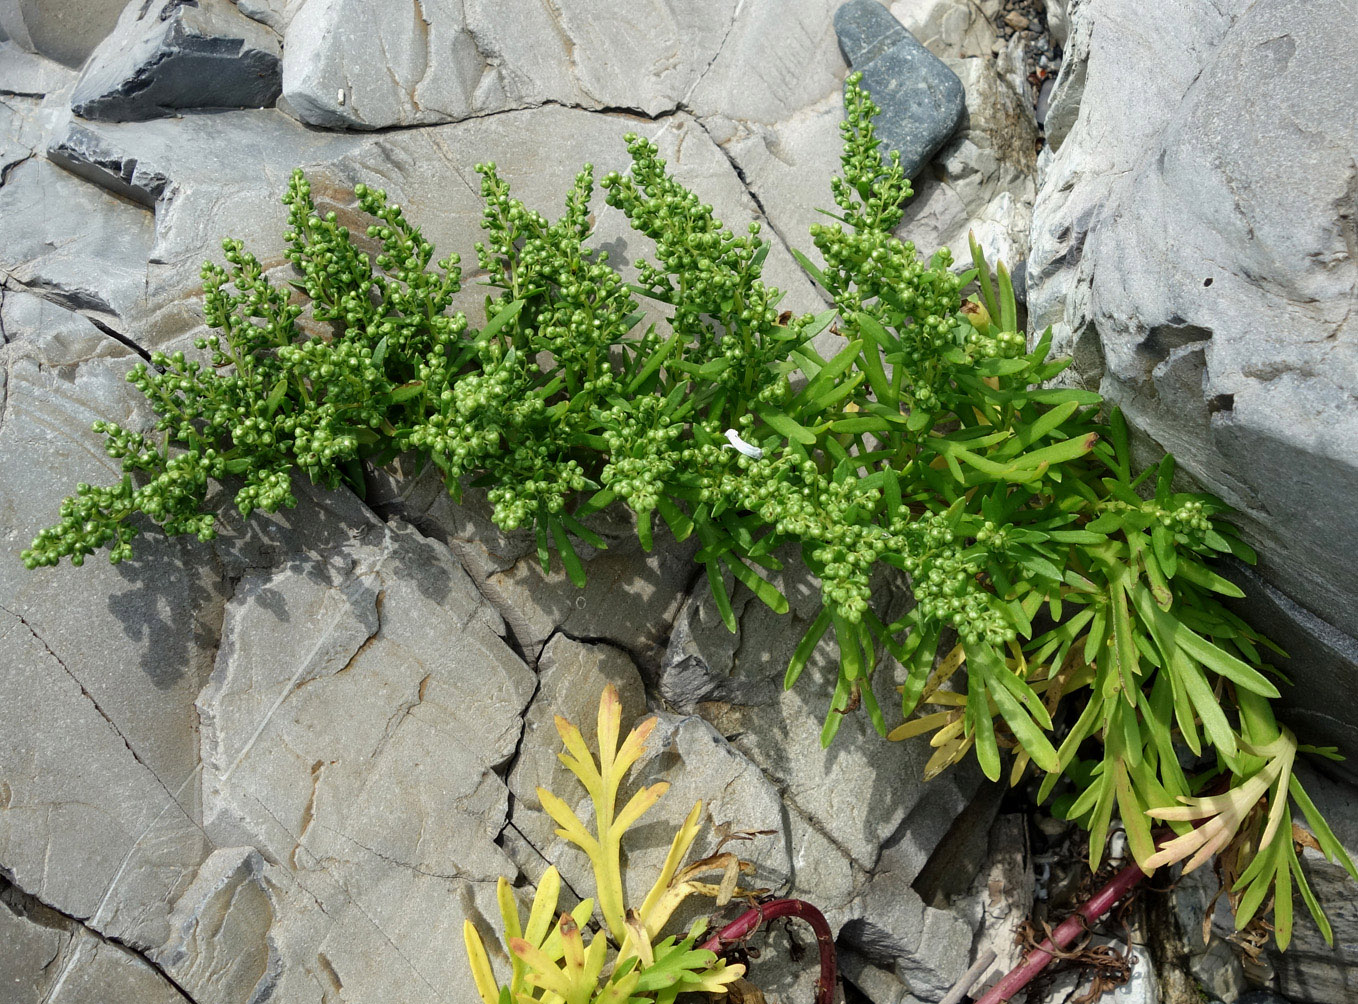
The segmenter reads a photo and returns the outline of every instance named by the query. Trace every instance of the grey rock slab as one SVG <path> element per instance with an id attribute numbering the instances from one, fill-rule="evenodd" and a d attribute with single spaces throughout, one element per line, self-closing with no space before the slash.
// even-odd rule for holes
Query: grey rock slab
<path id="1" fill-rule="evenodd" d="M 273 105 L 281 90 L 281 46 L 276 32 L 239 12 L 228 0 L 156 0 L 149 4 L 129 3 L 113 32 L 100 43 L 86 63 L 71 95 L 72 110 L 84 118 L 118 121 L 138 121 L 201 108 L 255 108 Z"/>
<path id="2" fill-rule="evenodd" d="M 68 86 L 76 76 L 68 67 L 39 55 L 25 51 L 12 41 L 0 41 L 0 95 L 42 96 Z"/>
<path id="3" fill-rule="evenodd" d="M 867 882 L 857 902 L 858 916 L 844 924 L 840 932 L 840 940 L 868 962 L 894 973 L 907 992 L 925 1000 L 939 1000 L 968 968 L 973 937 L 973 927 L 953 912 L 928 906 L 908 884 L 894 880 L 888 871 Z"/>
<path id="4" fill-rule="evenodd" d="M 1358 138 L 1344 110 L 1358 100 L 1348 62 L 1355 34 L 1341 6 L 1275 2 L 1221 11 L 1211 4 L 1183 3 L 1156 10 L 1154 22 L 1127 23 L 1105 4 L 1080 5 L 1072 12 L 1071 57 L 1063 67 L 1051 114 L 1065 94 L 1079 91 L 1078 117 L 1046 169 L 1035 217 L 1028 286 L 1035 327 L 1054 323 L 1059 351 L 1073 352 L 1083 382 L 1099 385 L 1156 444 L 1175 453 L 1183 470 L 1238 509 L 1242 529 L 1261 554 L 1260 574 L 1295 602 L 1350 637 L 1358 633 L 1358 578 L 1348 557 L 1358 546 L 1358 525 L 1350 509 L 1332 501 L 1350 497 L 1358 484 L 1358 439 L 1354 403 L 1358 375 L 1353 304 L 1358 277 L 1349 222 Z M 1153 50 L 1161 71 L 1147 88 L 1125 88 L 1127 73 Z M 1337 669 L 1296 666 L 1300 687 L 1326 694 Z M 1358 732 L 1347 728 L 1311 738 L 1355 746 Z"/>
<path id="5" fill-rule="evenodd" d="M 434 0 L 393 17 L 353 0 L 310 0 L 304 6 L 270 16 L 288 22 L 284 63 L 284 106 L 307 123 L 344 128 L 372 128 L 445 122 L 548 103 L 600 109 L 632 109 L 651 117 L 689 108 L 703 120 L 718 112 L 743 120 L 774 122 L 838 84 L 840 72 L 831 24 L 833 0 L 798 0 L 777 5 L 676 0 L 597 4 L 568 0 L 519 4 L 512 23 L 497 16 L 498 8 L 487 0 Z M 367 57 L 374 37 L 389 57 L 381 67 Z"/>
<path id="6" fill-rule="evenodd" d="M 0 725 L 7 739 L 0 756 L 0 860 L 17 885 L 63 913 L 82 918 L 94 930 L 145 950 L 161 943 L 169 933 L 167 905 L 186 884 L 209 848 L 204 834 L 182 806 L 192 794 L 187 785 L 171 791 L 142 763 L 93 699 L 19 616 L 0 612 L 0 691 Z"/>
<path id="7" fill-rule="evenodd" d="M 889 7 L 891 15 L 931 52 L 943 59 L 960 57 L 967 58 L 977 57 L 989 59 L 997 34 L 993 18 L 1000 4 L 994 0 L 978 3 L 967 0 L 895 0 Z"/>
<path id="8" fill-rule="evenodd" d="M 126 0 L 3 0 L 0 4 L 0 34 L 30 52 L 37 53 L 72 67 L 78 67 L 103 38 L 112 30 L 126 4 Z"/>
<path id="9" fill-rule="evenodd" d="M 78 179 L 41 157 L 29 157 L 11 167 L 0 191 L 0 216 L 7 220 L 6 240 L 0 243 L 0 264 L 10 279 L 62 305 L 97 318 L 122 332 L 147 310 L 147 263 L 154 241 L 154 220 L 145 209 Z"/>
<path id="10" fill-rule="evenodd" d="M 242 14 L 270 27 L 281 37 L 285 32 L 293 16 L 307 0 L 232 0 Z"/>
<path id="11" fill-rule="evenodd" d="M 252 1002 L 270 999 L 280 976 L 281 960 L 267 933 L 273 921 L 273 904 L 263 882 L 265 862 L 254 848 L 221 848 L 209 855 L 175 904 L 170 916 L 171 936 L 154 954 L 158 964 L 196 1001 Z"/>
<path id="12" fill-rule="evenodd" d="M 517 868 L 492 841 L 506 823 L 509 792 L 493 771 L 514 753 L 535 678 L 498 637 L 504 627 L 446 548 L 403 527 L 378 525 L 332 550 L 325 561 L 246 575 L 228 609 L 216 671 L 200 697 L 205 824 L 220 846 L 254 847 L 271 863 L 260 879 L 270 897 L 271 923 L 253 926 L 256 957 L 265 936 L 279 957 L 278 993 L 285 999 L 319 999 L 341 988 L 355 1000 L 379 999 L 395 980 L 411 1001 L 473 1000 L 464 960 L 455 945 L 463 909 L 475 917 L 495 917 L 494 883 L 501 874 L 513 879 Z"/>
<path id="13" fill-rule="evenodd" d="M 145 959 L 125 947 L 103 939 L 77 921 L 49 908 L 14 886 L 0 889 L 0 943 L 6 947 L 0 955 L 0 996 L 9 1004 L 183 1004 L 183 995 Z"/>
<path id="14" fill-rule="evenodd" d="M 20 290 L 0 290 L 0 320 L 4 333 L 0 359 L 6 373 L 4 420 L 0 425 L 0 460 L 6 471 L 26 473 L 0 480 L 0 602 L 9 617 L 20 619 L 35 641 L 116 727 L 120 740 L 169 791 L 178 791 L 197 765 L 194 700 L 208 674 L 225 592 L 207 547 L 150 531 L 138 539 L 135 559 L 113 567 L 103 554 L 92 555 L 84 567 L 62 566 L 28 571 L 19 558 L 39 530 L 57 521 L 61 502 L 80 482 L 107 483 L 122 479 L 120 464 L 103 453 L 101 438 L 89 430 L 96 418 L 139 428 L 146 417 L 142 398 L 123 378 L 136 356 L 81 316 Z M 180 797 L 185 806 L 191 805 L 190 792 Z"/>
<path id="15" fill-rule="evenodd" d="M 1028 819 L 1024 813 L 1000 815 L 989 830 L 986 861 L 978 872 L 971 891 L 971 899 L 982 909 L 976 945 L 976 955 L 988 947 L 995 952 L 995 961 L 977 982 L 977 986 L 996 981 L 1023 961 L 1023 950 L 1017 932 L 1033 911 L 1035 892 L 1033 867 L 1029 852 L 1027 835 Z"/>
<path id="16" fill-rule="evenodd" d="M 908 177 L 913 177 L 955 132 L 966 109 L 963 86 L 958 76 L 919 42 L 877 0 L 851 0 L 836 11 L 834 22 L 842 53 L 854 71 L 863 73 L 862 85 L 882 110 L 876 121 L 877 133 L 887 150 L 899 150 L 902 165 Z"/>
<path id="17" fill-rule="evenodd" d="M 409 520 L 425 534 L 447 543 L 478 583 L 478 587 L 504 619 L 519 650 L 532 662 L 541 658 L 544 644 L 558 632 L 582 641 L 601 641 L 621 648 L 646 668 L 654 668 L 663 654 L 663 645 L 693 575 L 692 543 L 677 545 L 660 539 L 652 553 L 646 554 L 637 542 L 632 522 L 615 508 L 590 521 L 609 546 L 601 552 L 578 540 L 574 543 L 588 577 L 583 589 L 571 582 L 553 551 L 550 571 L 543 571 L 531 531 L 501 532 L 490 519 L 490 508 L 481 491 L 465 489 L 461 505 L 452 501 L 436 468 L 412 477 L 412 466 L 403 464 L 377 474 L 370 496 L 377 510 Z"/>
<path id="18" fill-rule="evenodd" d="M 283 106 L 305 123 L 333 128 L 377 128 L 449 122 L 509 109 L 539 104 L 550 98 L 569 102 L 582 95 L 569 73 L 569 41 L 553 22 L 550 5 L 534 3 L 521 4 L 511 22 L 493 18 L 483 4 L 436 0 L 394 8 L 374 6 L 357 0 L 308 0 L 292 17 L 286 33 L 283 72 Z M 384 55 L 380 60 L 371 59 L 374 49 Z"/>
<path id="19" fill-rule="evenodd" d="M 682 103 L 708 126 L 721 119 L 753 127 L 781 122 L 816 103 L 821 97 L 841 87 L 845 72 L 832 21 L 839 0 L 788 0 L 775 4 L 745 2 L 726 6 L 733 11 L 719 49 Z M 719 14 L 711 19 L 722 25 Z"/>
<path id="20" fill-rule="evenodd" d="M 463 869 L 446 855 L 455 853 L 458 841 L 421 843 L 423 828 L 462 828 L 464 842 L 479 832 L 497 833 L 504 814 L 505 787 L 489 772 L 512 755 L 519 739 L 520 715 L 534 688 L 533 676 L 498 638 L 500 624 L 446 549 L 411 532 L 375 526 L 361 540 L 340 547 L 326 563 L 248 575 L 229 605 L 216 667 L 200 701 L 206 818 L 223 843 L 249 843 L 267 850 L 275 861 L 333 855 L 336 840 L 454 876 Z M 354 717 L 354 706 L 369 708 L 371 713 Z M 312 829 L 309 822 L 320 817 L 328 824 Z"/>
<path id="21" fill-rule="evenodd" d="M 701 598 L 697 615 L 689 614 L 690 657 L 699 652 L 713 678 L 723 680 L 735 699 L 706 701 L 697 709 L 778 785 L 784 797 L 864 869 L 873 868 L 883 843 L 892 835 L 926 791 L 920 777 L 928 749 L 912 743 L 888 743 L 876 734 L 865 713 L 846 714 L 830 751 L 821 747 L 820 735 L 831 692 L 838 675 L 838 652 L 832 638 L 823 639 L 814 651 L 795 688 L 783 690 L 782 677 L 794 649 L 815 616 L 818 587 L 807 573 L 794 571 L 795 563 L 779 579 L 792 611 L 778 616 L 742 588 L 733 596 L 740 632 L 734 639 L 723 626 L 709 596 Z M 889 713 L 895 697 L 891 668 L 883 667 L 872 677 L 879 703 Z M 877 595 L 891 595 L 885 588 Z"/>

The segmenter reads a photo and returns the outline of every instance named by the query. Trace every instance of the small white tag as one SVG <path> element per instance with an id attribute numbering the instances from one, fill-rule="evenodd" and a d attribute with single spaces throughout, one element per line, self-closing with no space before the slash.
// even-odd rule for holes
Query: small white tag
<path id="1" fill-rule="evenodd" d="M 763 450 L 744 441 L 735 429 L 729 429 L 725 431 L 725 436 L 729 442 L 729 446 L 723 448 L 732 448 L 749 457 L 759 460 L 763 455 Z"/>

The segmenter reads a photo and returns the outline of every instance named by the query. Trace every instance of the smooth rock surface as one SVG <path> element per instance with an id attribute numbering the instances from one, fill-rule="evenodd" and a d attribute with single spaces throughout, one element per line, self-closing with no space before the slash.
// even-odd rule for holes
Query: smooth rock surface
<path id="1" fill-rule="evenodd" d="M 128 0 L 3 0 L 0 4 L 0 33 L 23 49 L 58 61 L 69 66 L 78 67 L 103 38 L 113 29 Z"/>
<path id="2" fill-rule="evenodd" d="M 958 76 L 919 42 L 876 0 L 851 0 L 836 11 L 834 23 L 844 57 L 854 71 L 863 73 L 862 85 L 882 110 L 876 121 L 877 133 L 886 150 L 898 150 L 907 177 L 914 177 L 958 127 L 965 110 L 965 94 Z"/>
<path id="3" fill-rule="evenodd" d="M 72 110 L 86 118 L 116 121 L 141 120 L 202 108 L 265 107 L 273 104 L 281 89 L 281 48 L 277 33 L 240 13 L 228 0 L 158 0 L 150 4 L 129 3 L 113 32 L 99 44 L 86 63 L 72 93 Z"/>
<path id="4" fill-rule="evenodd" d="M 0 41 L 0 94 L 34 97 L 58 90 L 70 83 L 74 78 L 72 71 L 61 64 L 36 54 L 25 51 L 12 41 Z"/>

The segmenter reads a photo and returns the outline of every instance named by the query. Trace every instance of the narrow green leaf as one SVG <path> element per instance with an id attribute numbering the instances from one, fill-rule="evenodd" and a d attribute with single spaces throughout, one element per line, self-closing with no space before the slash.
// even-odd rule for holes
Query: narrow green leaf
<path id="1" fill-rule="evenodd" d="M 1017 321 L 1016 302 L 1010 275 L 1003 262 L 998 262 L 996 267 L 999 289 L 1000 319 L 1000 331 L 1011 332 L 1017 331 Z"/>
<path id="2" fill-rule="evenodd" d="M 578 587 L 583 587 L 586 583 L 586 577 L 584 567 L 569 538 L 565 528 L 560 519 L 553 518 L 549 521 L 556 548 L 561 557 L 566 572 L 571 581 Z"/>
<path id="3" fill-rule="evenodd" d="M 787 438 L 805 445 L 814 445 L 817 441 L 817 436 L 794 419 L 779 411 L 772 409 L 765 409 L 758 412 L 759 417 L 772 429 Z"/>
<path id="4" fill-rule="evenodd" d="M 692 519 L 682 512 L 676 504 L 666 496 L 662 495 L 657 500 L 656 508 L 670 529 L 676 541 L 682 542 L 691 534 L 694 526 Z"/>
<path id="5" fill-rule="evenodd" d="M 477 340 L 481 342 L 487 341 L 491 338 L 503 327 L 517 316 L 525 304 L 525 300 L 514 300 L 499 311 L 478 333 Z"/>
<path id="6" fill-rule="evenodd" d="M 758 575 L 738 557 L 728 555 L 726 562 L 734 577 L 748 588 L 767 606 L 776 613 L 784 615 L 789 610 L 788 601 L 774 585 Z"/>
<path id="7" fill-rule="evenodd" d="M 839 730 L 845 716 L 852 684 L 845 674 L 841 673 L 822 729 L 820 739 L 822 748 L 828 748 Z"/>
<path id="8" fill-rule="evenodd" d="M 834 291 L 827 279 L 820 269 L 816 266 L 799 250 L 792 248 L 791 252 L 794 258 L 803 269 L 809 275 L 824 289 L 828 292 Z"/>
<path id="9" fill-rule="evenodd" d="M 401 403 L 415 397 L 423 392 L 424 386 L 423 381 L 413 381 L 394 388 L 390 393 L 390 399 L 392 403 Z"/>
<path id="10" fill-rule="evenodd" d="M 680 343 L 682 336 L 681 332 L 676 332 L 662 345 L 649 356 L 646 362 L 629 383 L 627 389 L 628 396 L 634 395 L 647 379 L 659 370 L 669 356 Z"/>
<path id="11" fill-rule="evenodd" d="M 288 389 L 289 377 L 285 374 L 276 381 L 266 399 L 264 405 L 264 417 L 272 417 L 282 402 Z"/>
<path id="12" fill-rule="evenodd" d="M 969 233 L 968 237 L 972 260 L 975 267 L 983 302 L 990 316 L 997 321 L 1001 315 L 991 278 L 991 271 L 985 260 L 983 251 L 975 239 L 973 234 Z"/>
<path id="13" fill-rule="evenodd" d="M 1178 566 L 1177 552 L 1174 545 L 1173 536 L 1166 526 L 1158 524 L 1152 527 L 1152 544 L 1156 558 L 1166 578 L 1171 579 L 1175 577 Z"/>
<path id="14" fill-rule="evenodd" d="M 815 649 L 825 634 L 831 622 L 831 614 L 829 608 L 823 606 L 805 633 L 795 649 L 785 673 L 784 688 L 789 690 L 793 687 Z"/>
<path id="15" fill-rule="evenodd" d="M 719 615 L 730 633 L 734 634 L 738 629 L 720 567 L 715 560 L 710 560 L 705 563 L 708 581 Z"/>
<path id="16" fill-rule="evenodd" d="M 1308 824 L 1325 854 L 1331 861 L 1341 865 L 1355 881 L 1358 881 L 1358 871 L 1343 846 L 1336 838 L 1324 817 L 1319 811 L 1296 775 L 1292 774 L 1289 778 L 1289 791 L 1293 799 L 1302 810 Z"/>

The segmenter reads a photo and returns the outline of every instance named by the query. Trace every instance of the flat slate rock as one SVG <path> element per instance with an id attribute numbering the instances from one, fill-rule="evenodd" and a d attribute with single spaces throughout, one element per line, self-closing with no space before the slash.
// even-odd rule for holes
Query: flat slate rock
<path id="1" fill-rule="evenodd" d="M 914 177 L 955 132 L 965 113 L 965 93 L 960 79 L 944 62 L 932 54 L 876 0 L 852 0 L 835 11 L 834 24 L 841 52 L 854 70 L 863 72 L 862 84 L 882 110 L 876 121 L 877 134 L 888 149 L 898 150 L 907 176 Z"/>
<path id="2" fill-rule="evenodd" d="M 142 4 L 129 4 L 112 33 L 93 51 L 72 93 L 72 109 L 82 117 L 115 121 L 139 121 L 171 115 L 182 109 L 257 107 L 273 106 L 281 90 L 281 44 L 276 32 L 240 13 L 234 5 L 223 0 L 151 0 Z"/>

